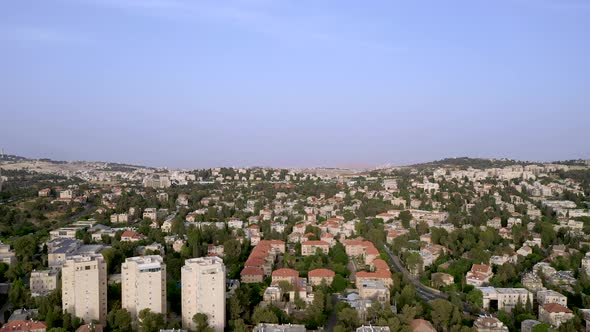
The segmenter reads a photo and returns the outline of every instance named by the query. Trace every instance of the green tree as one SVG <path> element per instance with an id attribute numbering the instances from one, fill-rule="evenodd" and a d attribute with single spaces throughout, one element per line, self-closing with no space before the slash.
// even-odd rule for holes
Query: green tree
<path id="1" fill-rule="evenodd" d="M 404 228 L 409 229 L 410 227 L 410 221 L 411 221 L 413 217 L 409 210 L 405 210 L 403 211 L 401 211 L 399 215 L 399 218 Z"/>
<path id="2" fill-rule="evenodd" d="M 27 295 L 28 297 L 27 291 L 24 285 L 24 282 L 20 279 L 18 279 L 12 283 L 10 288 L 9 295 L 9 299 L 11 304 L 12 302 L 13 307 L 18 308 L 24 307 L 27 300 Z"/>
<path id="3" fill-rule="evenodd" d="M 254 324 L 265 323 L 279 323 L 279 320 L 277 316 L 273 310 L 272 311 L 270 307 L 265 307 L 265 308 L 258 306 L 254 309 L 254 311 L 252 315 L 252 320 Z"/>
<path id="4" fill-rule="evenodd" d="M 349 307 L 345 307 L 338 312 L 337 317 L 339 324 L 341 324 L 348 328 L 348 330 L 354 329 L 360 325 L 360 320 L 358 316 L 358 312 L 354 309 Z"/>
<path id="5" fill-rule="evenodd" d="M 440 330 L 448 330 L 450 326 L 461 322 L 461 316 L 459 310 L 450 302 L 446 300 L 442 299 L 436 299 L 429 302 L 432 308 L 431 314 L 432 320 L 436 327 Z"/>
<path id="6" fill-rule="evenodd" d="M 149 308 L 147 308 L 140 311 L 138 317 L 138 324 L 142 332 L 159 332 L 160 329 L 164 329 L 166 326 L 165 316 L 160 313 L 156 313 L 152 312 Z"/>
<path id="7" fill-rule="evenodd" d="M 213 332 L 214 330 L 213 328 L 209 326 L 208 317 L 206 314 L 200 313 L 198 313 L 194 315 L 192 319 L 195 324 L 196 330 L 198 332 Z"/>
<path id="8" fill-rule="evenodd" d="M 115 309 L 117 310 L 112 310 L 108 313 L 107 318 L 107 323 L 109 327 L 112 331 L 127 332 L 132 332 L 132 318 L 130 314 L 127 310 L 123 309 Z"/>

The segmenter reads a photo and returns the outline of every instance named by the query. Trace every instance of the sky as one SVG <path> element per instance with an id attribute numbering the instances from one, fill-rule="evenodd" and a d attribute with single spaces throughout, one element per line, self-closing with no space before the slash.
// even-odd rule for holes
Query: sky
<path id="1" fill-rule="evenodd" d="M 197 168 L 218 166 L 353 167 L 393 164 L 398 165 L 462 156 L 547 161 L 590 157 L 590 0 L 423 0 L 409 1 L 287 0 L 5 0 L 0 2 L 0 146 L 9 154 L 60 160 L 95 160 L 181 168 Z"/>

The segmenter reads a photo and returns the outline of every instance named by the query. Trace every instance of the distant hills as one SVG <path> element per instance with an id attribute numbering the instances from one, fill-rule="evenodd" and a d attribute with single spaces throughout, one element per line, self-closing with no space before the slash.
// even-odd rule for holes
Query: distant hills
<path id="1" fill-rule="evenodd" d="M 541 162 L 525 161 L 503 158 L 482 158 L 459 157 L 455 158 L 446 158 L 429 162 L 420 163 L 404 166 L 386 165 L 378 166 L 372 169 L 406 168 L 408 167 L 421 168 L 452 167 L 469 168 L 467 167 L 478 168 L 498 168 L 515 165 L 544 164 Z M 15 155 L 0 155 L 0 162 L 6 162 L 13 163 L 38 161 L 55 165 L 76 164 L 84 164 L 110 171 L 132 171 L 135 169 L 155 169 L 152 167 L 122 163 L 110 162 L 82 161 L 58 161 L 47 158 L 34 159 Z M 337 167 L 317 167 L 313 170 L 322 170 L 326 172 L 355 172 L 367 170 L 371 168 Z M 555 161 L 550 163 L 574 166 L 590 166 L 590 160 L 578 159 L 571 159 L 573 160 Z M 308 167 L 303 169 L 310 170 Z"/>

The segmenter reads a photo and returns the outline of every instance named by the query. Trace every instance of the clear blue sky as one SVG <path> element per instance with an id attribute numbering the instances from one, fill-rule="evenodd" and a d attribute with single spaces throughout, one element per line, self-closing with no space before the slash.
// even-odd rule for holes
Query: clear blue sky
<path id="1" fill-rule="evenodd" d="M 115 161 L 174 167 L 204 167 L 220 165 L 323 166 L 371 165 L 390 162 L 400 164 L 457 156 L 506 157 L 529 160 L 590 158 L 590 0 L 468 0 L 432 1 L 212 0 L 57 0 L 45 1 L 7 0 L 0 2 L 0 144 L 7 152 L 33 157 Z"/>

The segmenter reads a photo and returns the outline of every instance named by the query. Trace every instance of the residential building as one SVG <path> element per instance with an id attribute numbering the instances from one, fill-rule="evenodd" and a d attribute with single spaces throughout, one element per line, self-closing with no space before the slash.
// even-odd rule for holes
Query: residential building
<path id="1" fill-rule="evenodd" d="M 16 262 L 16 258 L 15 253 L 11 250 L 10 245 L 6 244 L 4 244 L 0 242 L 0 262 L 4 263 L 10 266 Z"/>
<path id="2" fill-rule="evenodd" d="M 309 240 L 304 242 L 303 242 L 301 246 L 301 252 L 302 256 L 308 256 L 315 255 L 318 249 L 325 254 L 329 253 L 330 244 L 327 242 L 319 240 Z"/>
<path id="3" fill-rule="evenodd" d="M 532 272 L 529 272 L 524 274 L 521 280 L 521 282 L 525 288 L 532 292 L 537 292 L 537 291 L 545 289 L 543 285 L 542 279 L 536 274 Z"/>
<path id="4" fill-rule="evenodd" d="M 371 325 L 367 326 L 363 325 L 363 326 L 357 328 L 356 331 L 357 332 L 390 332 L 390 328 L 387 326 L 373 326 Z"/>
<path id="5" fill-rule="evenodd" d="M 299 272 L 293 269 L 287 268 L 282 268 L 272 272 L 272 284 L 276 284 L 282 281 L 286 281 L 293 285 L 295 285 L 296 282 L 299 276 Z"/>
<path id="6" fill-rule="evenodd" d="M 107 306 L 107 268 L 105 260 L 101 254 L 88 254 L 68 257 L 62 269 L 62 302 L 63 310 L 68 312 L 80 318 L 87 323 L 96 320 L 102 323 L 106 322 Z"/>
<path id="7" fill-rule="evenodd" d="M 126 213 L 121 213 L 119 214 L 112 214 L 110 217 L 111 224 L 112 223 L 128 223 L 129 221 L 129 215 Z"/>
<path id="8" fill-rule="evenodd" d="M 324 281 L 326 285 L 329 286 L 332 284 L 335 274 L 335 272 L 331 270 L 327 269 L 319 268 L 321 269 L 315 269 L 308 272 L 308 280 L 310 285 L 314 286 L 318 286 L 322 284 Z"/>
<path id="9" fill-rule="evenodd" d="M 35 270 L 31 272 L 30 281 L 30 288 L 32 296 L 41 296 L 46 295 L 56 289 L 58 285 L 59 271 L 55 270 Z"/>
<path id="10" fill-rule="evenodd" d="M 520 302 L 524 306 L 529 300 L 532 305 L 533 299 L 533 294 L 524 288 L 505 288 L 483 287 L 475 287 L 483 292 L 483 308 L 487 310 L 493 309 L 502 310 L 509 312 Z"/>
<path id="11" fill-rule="evenodd" d="M 494 274 L 493 275 L 492 269 L 489 265 L 473 264 L 471 270 L 466 273 L 466 284 L 474 286 L 481 286 L 488 283 Z"/>
<path id="12" fill-rule="evenodd" d="M 261 323 L 254 327 L 253 332 L 306 332 L 305 326 L 296 324 L 273 324 Z"/>
<path id="13" fill-rule="evenodd" d="M 365 300 L 368 299 L 374 301 L 379 302 L 385 305 L 389 304 L 390 298 L 390 289 L 381 281 L 366 280 L 360 283 L 357 282 L 357 286 L 359 291 L 360 298 Z"/>
<path id="14" fill-rule="evenodd" d="M 145 236 L 141 234 L 139 234 L 131 230 L 127 230 L 123 232 L 121 236 L 121 242 L 136 242 L 145 239 Z"/>
<path id="15" fill-rule="evenodd" d="M 558 292 L 557 292 L 553 290 L 548 289 L 544 290 L 541 290 L 537 292 L 537 301 L 540 307 L 541 306 L 542 306 L 549 303 L 556 303 L 561 305 L 565 307 L 567 307 L 567 297 Z"/>
<path id="16" fill-rule="evenodd" d="M 225 327 L 225 301 L 226 273 L 225 266 L 222 259 L 218 257 L 213 256 L 209 257 L 193 258 L 186 260 L 184 265 L 181 270 L 182 296 L 182 326 L 186 329 L 195 329 L 195 325 L 193 321 L 193 316 L 198 313 L 202 313 L 208 316 L 209 325 L 217 332 L 223 332 Z"/>
<path id="17" fill-rule="evenodd" d="M 574 317 L 573 311 L 562 305 L 557 303 L 548 303 L 539 307 L 539 321 L 549 324 L 554 327 L 559 327 L 563 323 Z"/>
<path id="18" fill-rule="evenodd" d="M 82 229 L 81 227 L 63 227 L 55 230 L 50 231 L 50 240 L 53 240 L 57 238 L 63 238 L 76 239 L 76 232 Z"/>
<path id="19" fill-rule="evenodd" d="M 479 332 L 508 332 L 509 330 L 507 326 L 506 326 L 497 318 L 489 316 L 479 316 L 474 323 L 474 328 Z"/>
<path id="20" fill-rule="evenodd" d="M 122 308 L 126 309 L 135 321 L 140 311 L 144 309 L 150 309 L 152 312 L 166 314 L 166 267 L 161 256 L 157 255 L 149 255 L 151 256 L 131 257 L 127 258 L 121 267 L 122 299 Z"/>
<path id="21" fill-rule="evenodd" d="M 0 332 L 45 332 L 47 328 L 45 322 L 28 320 L 15 320 L 7 323 L 0 328 Z"/>
<path id="22" fill-rule="evenodd" d="M 451 275 L 446 273 L 440 272 L 436 272 L 438 273 L 432 273 L 431 277 L 431 281 L 432 287 L 438 288 L 448 286 L 454 284 L 454 277 Z"/>

